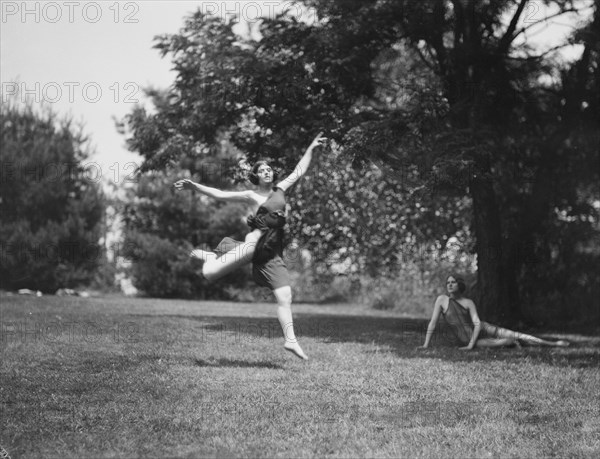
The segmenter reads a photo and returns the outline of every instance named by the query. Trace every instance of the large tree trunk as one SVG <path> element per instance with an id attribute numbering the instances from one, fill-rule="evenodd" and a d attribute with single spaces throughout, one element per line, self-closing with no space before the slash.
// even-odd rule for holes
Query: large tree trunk
<path id="1" fill-rule="evenodd" d="M 500 216 L 495 194 L 491 180 L 479 176 L 474 178 L 471 184 L 470 191 L 473 201 L 473 227 L 476 239 L 476 247 L 478 270 L 478 293 L 477 304 L 483 320 L 494 322 L 500 320 L 503 324 L 516 321 L 519 317 L 519 307 L 516 289 L 516 272 L 509 270 L 510 260 L 508 249 L 503 242 Z"/>

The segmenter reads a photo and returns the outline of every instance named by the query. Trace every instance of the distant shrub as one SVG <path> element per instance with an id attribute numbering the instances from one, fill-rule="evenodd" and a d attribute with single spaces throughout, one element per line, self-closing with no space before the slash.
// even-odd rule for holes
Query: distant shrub
<path id="1" fill-rule="evenodd" d="M 235 299 L 229 294 L 227 289 L 231 287 L 240 288 L 249 281 L 249 272 L 245 270 L 239 270 L 216 282 L 210 283 L 201 276 L 201 262 L 192 259 L 189 255 L 192 245 L 185 243 L 178 243 L 151 234 L 131 231 L 126 234 L 124 245 L 124 257 L 132 261 L 129 273 L 133 281 L 133 285 L 147 296 L 167 298 L 196 298 L 207 299 L 211 298 L 228 299 Z"/>

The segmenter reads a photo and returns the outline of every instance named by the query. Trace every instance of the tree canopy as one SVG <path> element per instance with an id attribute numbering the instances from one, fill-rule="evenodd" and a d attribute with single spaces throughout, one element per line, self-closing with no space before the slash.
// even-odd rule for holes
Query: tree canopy
<path id="1" fill-rule="evenodd" d="M 545 0 L 540 16 L 531 13 L 528 0 L 465 0 L 383 1 L 314 0 L 303 2 L 318 13 L 314 23 L 301 22 L 284 14 L 262 21 L 259 41 L 245 40 L 233 33 L 230 23 L 198 12 L 187 18 L 181 33 L 157 37 L 156 47 L 164 57 L 170 55 L 177 77 L 153 115 L 138 109 L 128 119 L 130 147 L 144 156 L 145 170 L 162 169 L 184 157 L 211 158 L 224 135 L 251 159 L 268 156 L 283 168 L 290 168 L 315 133 L 324 129 L 358 169 L 374 162 L 405 189 L 415 193 L 423 207 L 431 209 L 430 203 L 467 202 L 477 258 L 479 300 L 488 318 L 521 315 L 520 305 L 575 289 L 591 294 L 594 282 L 585 269 L 598 254 L 594 240 L 598 233 L 598 190 L 599 14 L 598 1 Z M 553 50 L 534 49 L 526 34 L 540 22 L 579 11 L 580 18 L 566 44 L 581 46 L 580 58 L 567 63 Z M 340 229 L 331 239 L 350 241 Z M 431 218 L 426 226 L 440 228 Z"/>

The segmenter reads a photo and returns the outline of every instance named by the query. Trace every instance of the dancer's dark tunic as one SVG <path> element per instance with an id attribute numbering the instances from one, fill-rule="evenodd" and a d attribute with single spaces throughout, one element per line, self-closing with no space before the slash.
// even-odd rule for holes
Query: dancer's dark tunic
<path id="1" fill-rule="evenodd" d="M 252 261 L 253 267 L 253 278 L 258 285 L 264 286 L 273 290 L 282 287 L 290 285 L 289 273 L 283 259 L 283 241 L 285 220 L 285 198 L 284 191 L 280 188 L 274 187 L 269 197 L 258 209 L 256 215 L 248 217 L 248 225 L 253 229 L 260 229 L 263 233 L 257 244 Z M 214 250 L 218 257 L 240 245 L 245 243 L 229 238 L 224 238 Z"/>
<path id="2" fill-rule="evenodd" d="M 468 345 L 471 339 L 474 327 L 468 310 L 463 307 L 453 298 L 449 298 L 447 311 L 442 310 L 442 315 L 458 340 L 464 345 Z M 498 338 L 498 336 L 489 334 L 483 327 L 486 322 L 481 322 L 482 327 L 477 339 L 486 338 Z"/>
<path id="3" fill-rule="evenodd" d="M 256 215 L 248 218 L 248 224 L 253 229 L 259 229 L 264 232 L 257 244 L 256 250 L 253 259 L 253 277 L 256 283 L 274 290 L 278 288 L 290 285 L 289 274 L 283 258 L 283 248 L 284 226 L 286 221 L 285 214 L 285 199 L 284 190 L 275 186 L 270 196 L 259 208 Z"/>

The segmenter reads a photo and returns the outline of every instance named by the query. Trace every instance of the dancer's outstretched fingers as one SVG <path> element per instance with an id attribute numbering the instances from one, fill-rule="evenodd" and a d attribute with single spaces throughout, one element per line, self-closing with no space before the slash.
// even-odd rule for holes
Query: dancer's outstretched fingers
<path id="1" fill-rule="evenodd" d="M 193 188 L 193 183 L 191 180 L 187 179 L 182 179 L 174 183 L 174 186 L 178 191 L 183 190 L 189 188 Z"/>

